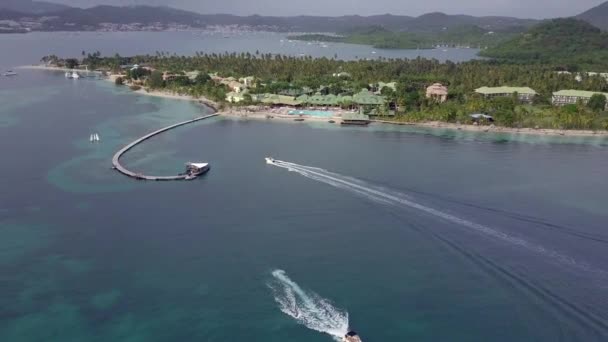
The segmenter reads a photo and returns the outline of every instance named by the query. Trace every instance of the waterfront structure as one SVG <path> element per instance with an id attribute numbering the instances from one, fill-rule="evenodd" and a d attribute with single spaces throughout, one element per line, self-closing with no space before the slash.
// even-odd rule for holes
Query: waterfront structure
<path id="1" fill-rule="evenodd" d="M 431 99 L 440 103 L 447 101 L 448 92 L 448 88 L 440 83 L 435 83 L 426 88 L 426 98 Z"/>
<path id="2" fill-rule="evenodd" d="M 344 125 L 357 125 L 361 126 L 368 125 L 370 122 L 369 116 L 367 115 L 356 113 L 346 113 L 342 115 L 342 120 L 341 124 Z"/>
<path id="3" fill-rule="evenodd" d="M 486 98 L 503 97 L 509 97 L 517 94 L 518 99 L 522 102 L 531 103 L 537 94 L 537 92 L 532 89 L 528 87 L 514 87 L 504 86 L 502 87 L 482 87 L 474 90 L 476 93 L 480 94 Z"/>
<path id="4" fill-rule="evenodd" d="M 607 104 L 606 108 L 608 111 L 608 93 L 595 92 L 591 91 L 571 90 L 559 90 L 561 91 L 554 92 L 552 98 L 552 104 L 556 106 L 562 106 L 570 104 L 576 104 L 580 102 L 584 104 L 588 104 L 587 103 L 593 95 L 598 94 L 604 95 L 607 99 Z"/>

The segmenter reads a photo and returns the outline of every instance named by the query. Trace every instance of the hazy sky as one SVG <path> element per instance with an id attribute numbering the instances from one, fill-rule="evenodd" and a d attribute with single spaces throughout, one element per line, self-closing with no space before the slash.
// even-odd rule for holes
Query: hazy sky
<path id="1" fill-rule="evenodd" d="M 545 18 L 575 15 L 607 0 L 453 0 L 323 0 L 172 0 L 47 0 L 76 6 L 85 7 L 101 4 L 126 5 L 140 4 L 157 5 L 164 5 L 191 10 L 203 13 L 228 13 L 242 15 L 258 14 L 263 15 L 330 15 L 359 14 L 363 15 L 391 13 L 416 16 L 428 12 L 439 11 L 450 14 L 493 15 L 513 16 L 525 18 Z"/>

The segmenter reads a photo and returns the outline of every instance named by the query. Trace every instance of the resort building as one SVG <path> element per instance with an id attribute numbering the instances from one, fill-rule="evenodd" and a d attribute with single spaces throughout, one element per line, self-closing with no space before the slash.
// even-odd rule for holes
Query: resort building
<path id="1" fill-rule="evenodd" d="M 244 100 L 244 97 L 247 92 L 243 92 L 239 93 L 235 92 L 230 92 L 226 94 L 226 101 L 230 103 L 238 103 Z"/>
<path id="2" fill-rule="evenodd" d="M 537 92 L 532 89 L 528 87 L 511 87 L 505 86 L 503 87 L 482 87 L 475 90 L 475 92 L 482 95 L 486 98 L 503 97 L 509 97 L 513 95 L 513 94 L 517 94 L 518 99 L 522 102 L 531 103 L 537 94 Z"/>
<path id="3" fill-rule="evenodd" d="M 230 90 L 237 93 L 241 93 L 246 87 L 242 84 L 239 82 L 235 81 L 231 81 L 226 84 Z"/>
<path id="4" fill-rule="evenodd" d="M 256 102 L 260 102 L 267 105 L 276 106 L 286 106 L 297 107 L 302 105 L 302 102 L 295 98 L 291 96 L 287 96 L 274 94 L 257 94 L 252 96 L 252 100 Z"/>
<path id="5" fill-rule="evenodd" d="M 342 115 L 342 120 L 341 124 L 346 125 L 367 125 L 370 123 L 370 119 L 368 115 L 366 115 L 355 113 L 346 113 Z"/>
<path id="6" fill-rule="evenodd" d="M 562 90 L 553 93 L 552 100 L 552 104 L 556 106 L 562 106 L 570 104 L 576 104 L 580 102 L 586 104 L 594 94 L 599 94 L 603 95 L 608 99 L 608 93 L 594 92 L 590 91 L 572 90 Z M 608 110 L 608 103 L 606 108 Z"/>
<path id="7" fill-rule="evenodd" d="M 174 80 L 180 76 L 184 76 L 183 75 L 175 74 L 167 72 L 163 72 L 162 77 L 163 81 L 169 81 Z"/>
<path id="8" fill-rule="evenodd" d="M 351 74 L 347 72 L 338 72 L 340 73 L 335 73 L 334 72 L 333 77 L 350 78 L 351 76 Z"/>
<path id="9" fill-rule="evenodd" d="M 246 87 L 254 87 L 255 83 L 255 78 L 252 76 L 247 76 L 249 77 L 244 77 L 239 79 L 238 81 L 244 85 Z"/>
<path id="10" fill-rule="evenodd" d="M 396 87 L 397 83 L 395 82 L 391 82 L 387 83 L 383 82 L 379 82 L 374 84 L 369 84 L 370 88 L 371 89 L 369 90 L 378 95 L 380 95 L 383 88 L 387 87 L 393 91 L 396 91 Z"/>
<path id="11" fill-rule="evenodd" d="M 440 103 L 447 101 L 448 92 L 448 88 L 440 83 L 435 83 L 426 88 L 426 98 L 432 99 Z"/>

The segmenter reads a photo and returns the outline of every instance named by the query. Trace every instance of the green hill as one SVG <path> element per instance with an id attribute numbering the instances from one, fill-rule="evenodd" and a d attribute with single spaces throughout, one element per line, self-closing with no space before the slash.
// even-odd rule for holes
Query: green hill
<path id="1" fill-rule="evenodd" d="M 566 19 L 554 19 L 538 25 L 512 39 L 484 51 L 480 55 L 497 59 L 518 62 L 564 63 L 594 65 L 608 65 L 608 34 L 604 33 L 598 28 L 586 22 L 571 18 Z"/>
<path id="2" fill-rule="evenodd" d="M 608 30 L 608 1 L 607 1 L 578 15 L 576 18 L 586 21 L 605 31 Z"/>

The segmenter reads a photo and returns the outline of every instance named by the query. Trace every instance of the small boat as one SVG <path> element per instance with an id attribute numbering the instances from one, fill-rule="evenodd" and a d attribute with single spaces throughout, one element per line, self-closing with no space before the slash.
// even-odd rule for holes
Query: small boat
<path id="1" fill-rule="evenodd" d="M 4 75 L 4 76 L 9 77 L 13 76 L 17 76 L 18 74 L 12 70 L 9 70 L 5 72 Z"/>
<path id="2" fill-rule="evenodd" d="M 295 119 L 294 120 L 294 121 L 299 122 L 305 121 L 305 119 L 303 118 L 297 118 Z"/>
<path id="3" fill-rule="evenodd" d="M 91 134 L 90 137 L 90 142 L 94 142 L 95 138 L 94 139 L 94 134 Z"/>
<path id="4" fill-rule="evenodd" d="M 82 77 L 75 71 L 73 73 L 72 71 L 71 78 L 74 79 L 78 79 Z"/>
<path id="5" fill-rule="evenodd" d="M 204 174 L 210 170 L 210 166 L 209 163 L 187 163 L 186 175 L 185 180 L 192 180 L 203 174 Z"/>
<path id="6" fill-rule="evenodd" d="M 100 138 L 98 134 L 96 132 L 95 134 L 95 138 L 94 136 L 95 140 L 95 141 L 99 142 L 100 140 Z"/>
<path id="7" fill-rule="evenodd" d="M 359 337 L 357 333 L 353 331 L 350 331 L 343 337 L 342 342 L 362 342 L 361 338 Z"/>
<path id="8" fill-rule="evenodd" d="M 65 78 L 68 79 L 72 78 L 72 73 L 68 72 L 65 73 Z"/>
<path id="9" fill-rule="evenodd" d="M 336 122 L 333 120 L 329 120 L 328 123 L 334 124 Z"/>
<path id="10" fill-rule="evenodd" d="M 267 164 L 274 165 L 275 161 L 272 157 L 266 157 L 265 160 Z"/>

